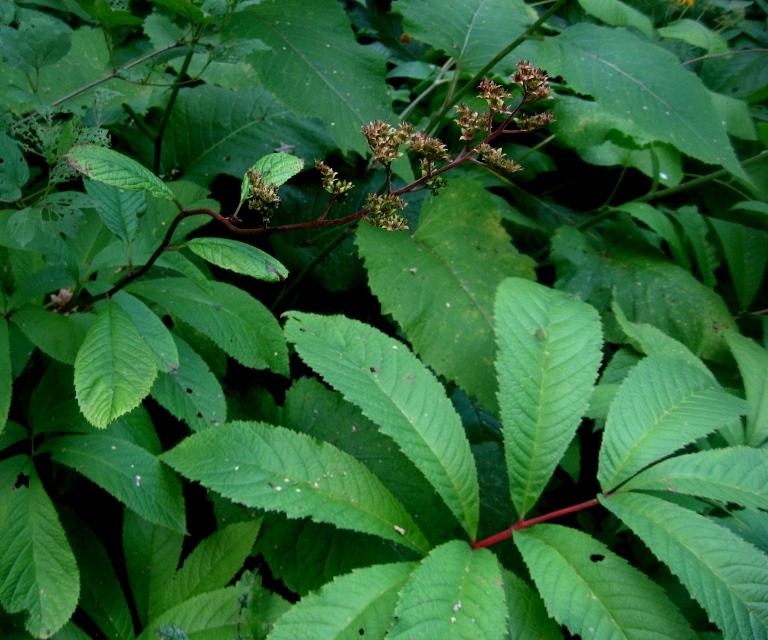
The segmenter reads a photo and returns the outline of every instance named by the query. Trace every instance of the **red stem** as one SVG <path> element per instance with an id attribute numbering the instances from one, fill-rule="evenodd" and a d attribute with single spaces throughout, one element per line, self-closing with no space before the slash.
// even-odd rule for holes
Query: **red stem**
<path id="1" fill-rule="evenodd" d="M 527 520 L 520 520 L 509 528 L 504 530 L 485 539 L 471 544 L 472 549 L 476 549 L 486 547 L 511 537 L 513 532 L 559 517 L 585 509 L 599 504 L 598 498 L 558 510 Z M 605 498 L 611 494 L 603 494 Z"/>

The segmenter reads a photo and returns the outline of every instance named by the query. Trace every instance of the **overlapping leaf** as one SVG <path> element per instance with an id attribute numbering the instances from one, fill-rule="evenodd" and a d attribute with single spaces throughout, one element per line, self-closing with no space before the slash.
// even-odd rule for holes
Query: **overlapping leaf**
<path id="1" fill-rule="evenodd" d="M 549 612 L 558 622 L 583 638 L 625 638 L 629 640 L 694 640 L 698 637 L 666 595 L 663 589 L 595 539 L 584 533 L 557 525 L 545 524 L 515 532 L 514 540 L 545 603 Z"/>
<path id="2" fill-rule="evenodd" d="M 161 372 L 171 372 L 179 367 L 179 353 L 172 335 L 158 316 L 154 313 L 140 300 L 124 291 L 118 291 L 111 299 L 128 314 L 153 353 L 157 369 Z"/>
<path id="3" fill-rule="evenodd" d="M 125 242 L 130 242 L 135 238 L 138 232 L 138 215 L 146 206 L 145 197 L 142 192 L 132 191 L 127 191 L 109 184 L 91 181 L 86 181 L 86 189 L 96 202 L 96 207 L 101 219 L 110 231 Z"/>
<path id="4" fill-rule="evenodd" d="M 282 511 L 292 518 L 310 516 L 319 521 L 385 538 L 424 552 L 429 548 L 428 542 L 402 506 L 380 482 L 359 461 L 329 445 L 283 428 L 252 422 L 235 422 L 194 434 L 161 458 L 182 474 L 237 502 L 270 510 Z"/>
<path id="5" fill-rule="evenodd" d="M 260 174 L 266 183 L 280 186 L 303 169 L 304 165 L 304 160 L 288 153 L 280 152 L 266 155 L 258 160 L 250 169 Z M 247 198 L 249 194 L 251 184 L 248 175 L 248 171 L 241 182 L 241 196 L 240 203 L 244 202 Z"/>
<path id="6" fill-rule="evenodd" d="M 748 309 L 762 282 L 768 257 L 768 233 L 762 230 L 756 229 L 737 223 L 713 218 L 709 220 L 721 242 L 725 259 L 735 286 L 737 295 L 741 309 Z"/>
<path id="7" fill-rule="evenodd" d="M 604 491 L 611 490 L 648 465 L 674 452 L 689 443 L 723 426 L 744 412 L 746 407 L 743 401 L 727 393 L 708 375 L 699 368 L 676 356 L 659 356 L 647 357 L 629 373 L 621 387 L 609 412 L 599 457 L 598 479 Z"/>
<path id="8" fill-rule="evenodd" d="M 461 422 L 440 384 L 421 362 L 401 343 L 364 324 L 338 316 L 328 317 L 292 311 L 285 328 L 287 338 L 293 342 L 300 357 L 348 400 L 362 409 L 363 413 L 398 444 L 403 452 L 419 469 L 445 502 L 472 539 L 477 533 L 479 514 L 479 500 L 476 468 Z"/>
<path id="9" fill-rule="evenodd" d="M 725 336 L 738 365 L 744 384 L 746 400 L 750 403 L 746 418 L 746 426 L 745 443 L 752 446 L 760 446 L 768 437 L 768 352 L 764 349 L 747 338 L 735 332 L 730 332 Z"/>
<path id="10" fill-rule="evenodd" d="M 691 594 L 703 607 L 728 638 L 746 638 L 764 640 L 768 635 L 768 557 L 735 534 L 709 519 L 676 505 L 652 496 L 633 493 L 623 493 L 607 499 L 601 499 L 601 503 L 624 522 L 650 549 L 661 560 L 675 573 Z"/>
<path id="11" fill-rule="evenodd" d="M 9 337 L 8 332 L 8 324 L 6 318 L 0 318 L 0 434 L 5 426 L 9 411 L 12 397 L 12 372 Z"/>
<path id="12" fill-rule="evenodd" d="M 29 304 L 17 309 L 10 319 L 32 343 L 42 351 L 53 358 L 67 364 L 74 364 L 79 350 L 85 338 L 85 331 L 69 317 L 47 311 L 35 305 Z"/>
<path id="13" fill-rule="evenodd" d="M 626 27 L 633 27 L 652 39 L 654 31 L 652 22 L 647 16 L 631 6 L 619 0 L 579 0 L 579 4 L 585 11 L 608 25 Z"/>
<path id="14" fill-rule="evenodd" d="M 508 627 L 510 637 L 516 640 L 563 640 L 563 635 L 558 625 L 548 614 L 541 598 L 533 588 L 510 571 L 502 569 L 503 580 L 508 612 Z"/>
<path id="15" fill-rule="evenodd" d="M 573 437 L 586 410 L 601 359 L 602 336 L 598 312 L 590 305 L 528 280 L 509 278 L 499 286 L 495 309 L 496 331 L 499 353 L 496 365 L 499 379 L 499 401 L 503 423 L 504 443 L 512 499 L 519 516 L 524 516 L 535 504 Z"/>

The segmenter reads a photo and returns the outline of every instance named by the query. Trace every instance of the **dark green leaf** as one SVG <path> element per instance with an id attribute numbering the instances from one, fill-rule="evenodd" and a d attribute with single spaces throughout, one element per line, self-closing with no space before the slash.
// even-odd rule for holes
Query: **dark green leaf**
<path id="1" fill-rule="evenodd" d="M 69 317 L 48 311 L 34 305 L 24 305 L 11 316 L 11 320 L 33 344 L 46 354 L 66 364 L 74 364 L 79 350 L 86 337 L 85 331 Z"/>
<path id="2" fill-rule="evenodd" d="M 768 437 L 768 352 L 762 347 L 745 337 L 735 332 L 730 332 L 725 335 L 729 345 L 738 365 L 744 384 L 746 400 L 750 403 L 746 419 L 745 443 L 751 446 L 761 446 Z"/>
<path id="3" fill-rule="evenodd" d="M 8 332 L 8 324 L 5 318 L 0 317 L 0 434 L 6 425 L 12 397 L 12 385 L 13 381 L 12 372 L 9 337 Z"/>
<path id="4" fill-rule="evenodd" d="M 548 616 L 545 606 L 541 598 L 533 588 L 510 571 L 502 568 L 502 574 L 507 605 L 509 615 L 507 620 L 510 637 L 516 640 L 562 640 L 563 636 L 559 627 L 555 621 Z"/>
<path id="5" fill-rule="evenodd" d="M 29 168 L 16 142 L 5 133 L 0 133 L 0 201 L 15 201 L 22 197 L 21 187 L 25 185 L 29 178 Z"/>
<path id="6" fill-rule="evenodd" d="M 87 192 L 94 198 L 97 210 L 102 220 L 111 232 L 126 242 L 132 241 L 138 233 L 138 214 L 143 211 L 146 205 L 144 192 L 136 191 L 127 191 L 122 188 L 101 182 L 87 181 L 86 186 Z"/>
<path id="7" fill-rule="evenodd" d="M 275 282 L 285 280 L 288 275 L 288 270 L 276 259 L 260 249 L 244 243 L 224 238 L 197 238 L 187 242 L 187 247 L 194 253 L 209 262 L 225 269 L 266 281 Z"/>

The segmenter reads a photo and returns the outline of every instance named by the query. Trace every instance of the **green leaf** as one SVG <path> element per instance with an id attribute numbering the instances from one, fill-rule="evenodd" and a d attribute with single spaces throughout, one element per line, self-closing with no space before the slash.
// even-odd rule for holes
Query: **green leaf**
<path id="1" fill-rule="evenodd" d="M 55 508 L 36 474 L 33 470 L 28 487 L 20 486 L 13 491 L 8 508 L 8 514 L 0 529 L 0 548 L 4 551 L 0 555 L 0 600 L 8 613 L 27 611 L 26 628 L 33 636 L 47 638 L 57 631 L 73 614 L 78 601 L 80 586 L 78 567 L 58 518 Z"/>
<path id="2" fill-rule="evenodd" d="M 134 160 L 115 151 L 94 145 L 79 145 L 71 148 L 65 157 L 71 166 L 91 179 L 129 191 L 147 191 L 157 198 L 169 200 L 174 200 L 174 196 L 170 189 L 156 176 L 148 169 Z"/>
<path id="3" fill-rule="evenodd" d="M 148 299 L 168 310 L 171 315 L 184 321 L 208 336 L 224 351 L 245 366 L 257 369 L 268 368 L 282 375 L 288 375 L 288 362 L 287 347 L 276 319 L 264 305 L 241 289 L 225 283 L 212 281 L 203 287 L 185 278 L 166 278 L 134 282 L 128 287 L 129 291 Z"/>
<path id="4" fill-rule="evenodd" d="M 669 491 L 713 499 L 726 503 L 735 503 L 749 508 L 768 510 L 768 451 L 741 446 L 707 450 L 665 460 L 643 471 L 625 484 L 621 490 L 648 490 Z"/>
<path id="5" fill-rule="evenodd" d="M 736 223 L 713 218 L 709 219 L 721 243 L 727 264 L 736 289 L 736 293 L 742 310 L 747 310 L 759 289 L 762 282 L 768 257 L 768 233 Z"/>
<path id="6" fill-rule="evenodd" d="M 130 11 L 123 9 L 113 9 L 106 0 L 77 0 L 77 4 L 89 15 L 97 20 L 108 30 L 123 26 L 136 26 L 141 25 L 143 21 L 140 17 L 132 15 Z"/>
<path id="7" fill-rule="evenodd" d="M 599 315 L 590 305 L 534 282 L 510 277 L 499 286 L 495 310 L 496 330 L 499 353 L 496 365 L 499 379 L 499 401 L 504 429 L 504 445 L 512 499 L 517 512 L 522 518 L 534 506 L 574 436 L 586 410 L 602 357 L 602 336 Z"/>
<path id="8" fill-rule="evenodd" d="M 262 84 L 297 115 L 319 119 L 343 153 L 353 150 L 363 155 L 369 150 L 359 128 L 374 120 L 396 117 L 390 109 L 391 99 L 386 83 L 386 60 L 382 54 L 357 42 L 346 13 L 334 0 L 314 0 L 310 11 L 302 0 L 266 0 L 241 12 L 228 30 L 231 38 L 257 38 L 273 50 L 253 52 L 247 59 L 257 71 Z"/>
<path id="9" fill-rule="evenodd" d="M 288 271 L 278 260 L 261 250 L 245 243 L 229 239 L 209 237 L 211 238 L 197 238 L 189 241 L 186 246 L 194 253 L 209 262 L 225 269 L 259 279 L 274 282 L 286 280 Z"/>
<path id="10" fill-rule="evenodd" d="M 175 417 L 186 422 L 193 430 L 200 430 L 226 422 L 227 410 L 226 400 L 221 385 L 204 360 L 187 343 L 177 336 L 173 335 L 179 356 L 179 366 L 167 373 L 161 371 L 151 390 L 152 397 Z"/>
<path id="11" fill-rule="evenodd" d="M 393 615 L 401 588 L 417 565 L 413 563 L 398 563 L 373 566 L 354 570 L 351 574 L 335 578 L 317 593 L 305 597 L 278 620 L 269 636 L 269 640 L 320 640 L 370 638 L 383 638 L 394 621 Z"/>
<path id="12" fill-rule="evenodd" d="M 745 395 L 749 407 L 746 417 L 745 443 L 751 446 L 761 446 L 768 437 L 768 351 L 747 338 L 735 332 L 727 332 L 726 338 L 736 361 L 744 383 Z"/>
<path id="13" fill-rule="evenodd" d="M 678 610 L 668 599 L 663 589 L 601 543 L 584 533 L 557 525 L 542 524 L 515 532 L 513 538 L 550 613 L 558 622 L 583 638 L 620 638 L 630 640 L 695 640 L 699 637 L 692 631 Z"/>
<path id="14" fill-rule="evenodd" d="M 768 600 L 768 557 L 727 529 L 706 518 L 684 508 L 652 496 L 633 493 L 622 493 L 609 498 L 601 498 L 601 503 L 624 522 L 678 578 L 728 638 L 753 638 L 757 640 L 768 638 L 768 611 L 765 605 Z"/>
<path id="15" fill-rule="evenodd" d="M 157 373 L 153 353 L 127 313 L 111 301 L 107 301 L 92 324 L 78 353 L 75 363 L 75 386 L 78 402 L 82 412 L 91 424 L 99 428 L 104 428 L 114 419 L 136 407 L 149 392 Z"/>
<path id="16" fill-rule="evenodd" d="M 391 233 L 365 224 L 358 229 L 357 242 L 369 276 L 369 285 L 382 304 L 382 312 L 391 314 L 404 330 L 415 351 L 436 373 L 456 382 L 461 388 L 491 410 L 496 410 L 496 385 L 493 367 L 496 352 L 492 315 L 497 286 L 508 276 L 533 278 L 534 263 L 515 249 L 501 224 L 501 214 L 510 207 L 501 198 L 492 195 L 474 181 L 456 181 L 447 192 L 428 201 L 421 210 L 418 230 L 411 236 L 404 233 Z"/>
<path id="17" fill-rule="evenodd" d="M 542 599 L 534 589 L 510 571 L 502 568 L 502 574 L 508 611 L 508 628 L 510 637 L 516 640 L 563 640 L 563 635 L 559 627 L 553 619 L 549 617 Z"/>
<path id="18" fill-rule="evenodd" d="M 261 519 L 232 524 L 215 532 L 203 540 L 199 544 L 185 560 L 183 566 L 176 574 L 172 582 L 163 590 L 160 600 L 153 611 L 154 615 L 158 615 L 194 596 L 226 586 L 240 569 L 252 550 L 261 525 Z"/>
<path id="19" fill-rule="evenodd" d="M 684 246 L 683 240 L 677 228 L 667 215 L 647 203 L 637 202 L 630 202 L 615 208 L 624 212 L 645 224 L 667 242 L 674 261 L 683 268 L 690 270 L 691 264 Z"/>
<path id="20" fill-rule="evenodd" d="M 720 165 L 739 178 L 748 180 L 731 147 L 722 123 L 716 115 L 708 92 L 698 77 L 683 67 L 675 55 L 622 29 L 610 29 L 581 22 L 570 27 L 557 36 L 545 39 L 539 49 L 536 63 L 546 69 L 551 76 L 562 76 L 574 91 L 592 96 L 605 108 L 629 118 L 642 133 L 641 144 L 656 140 L 670 143 L 684 153 L 706 163 Z"/>
<path id="21" fill-rule="evenodd" d="M 261 174 L 265 182 L 279 186 L 283 185 L 289 179 L 300 172 L 304 166 L 304 160 L 293 155 L 281 152 L 267 155 L 259 159 L 250 169 Z M 247 172 L 241 183 L 241 203 L 248 198 L 250 187 L 250 183 Z"/>
<path id="22" fill-rule="evenodd" d="M 697 367 L 676 356 L 660 355 L 649 357 L 639 363 L 627 376 L 620 388 L 608 415 L 599 457 L 598 479 L 604 492 L 613 489 L 648 465 L 673 453 L 687 444 L 717 429 L 742 414 L 746 409 L 744 401 L 724 391 L 712 377 Z"/>
<path id="23" fill-rule="evenodd" d="M 0 202 L 16 201 L 22 197 L 21 187 L 25 185 L 29 178 L 29 168 L 16 142 L 5 133 L 0 133 Z"/>
<path id="24" fill-rule="evenodd" d="M 621 27 L 633 27 L 648 37 L 653 39 L 654 31 L 652 23 L 647 16 L 636 9 L 618 0 L 579 0 L 579 5 L 588 13 L 606 24 Z"/>
<path id="25" fill-rule="evenodd" d="M 658 34 L 666 38 L 673 38 L 682 40 L 691 45 L 704 49 L 707 54 L 720 53 L 728 52 L 728 40 L 721 35 L 711 30 L 704 24 L 698 20 L 686 19 L 680 19 L 658 29 Z"/>
<path id="26" fill-rule="evenodd" d="M 184 536 L 180 533 L 152 523 L 142 518 L 134 512 L 126 510 L 123 517 L 123 547 L 127 573 L 138 616 L 142 626 L 146 626 L 168 584 L 174 578 L 181 554 Z"/>
<path id="27" fill-rule="evenodd" d="M 169 9 L 186 20 L 195 23 L 204 21 L 205 15 L 201 9 L 189 0 L 152 0 L 153 3 Z"/>
<path id="28" fill-rule="evenodd" d="M 457 69 L 472 74 L 478 71 L 536 20 L 536 14 L 529 6 L 518 0 L 462 0 L 450 2 L 450 6 L 437 2 L 425 2 L 418 0 L 400 0 L 392 5 L 393 10 L 403 15 L 403 29 L 411 36 L 442 51 L 456 61 Z M 503 62 L 505 69 L 513 67 L 517 59 L 510 56 Z"/>
<path id="29" fill-rule="evenodd" d="M 297 118 L 263 86 L 233 91 L 205 84 L 189 89 L 182 89 L 170 118 L 164 139 L 162 160 L 164 167 L 184 166 L 184 178 L 209 185 L 218 174 L 223 173 L 240 179 L 256 159 L 270 153 L 282 144 L 295 145 L 295 153 L 301 157 L 314 158 L 326 157 L 334 145 L 318 124 L 308 118 Z M 245 12 L 240 12 L 236 23 L 243 19 Z M 195 130 L 196 136 L 189 136 L 189 130 Z"/>
<path id="30" fill-rule="evenodd" d="M 433 549 L 414 572 L 411 578 L 402 590 L 395 614 L 396 623 L 386 638 L 393 640 L 408 640 L 416 638 L 447 640 L 451 639 L 478 638 L 485 640 L 502 639 L 506 634 L 506 619 L 507 613 L 500 565 L 495 556 L 486 549 L 473 550 L 463 541 L 454 540 Z"/>
<path id="31" fill-rule="evenodd" d="M 47 440 L 40 450 L 50 452 L 53 460 L 72 468 L 91 480 L 147 520 L 182 533 L 186 532 L 184 502 L 179 479 L 159 461 L 157 457 L 139 446 L 121 439 L 114 438 L 102 433 L 90 435 L 79 435 L 61 436 Z"/>
<path id="32" fill-rule="evenodd" d="M 2 433 L 8 417 L 12 396 L 12 385 L 13 381 L 11 361 L 10 344 L 8 329 L 8 324 L 5 318 L 0 317 L 0 433 Z"/>
<path id="33" fill-rule="evenodd" d="M 672 213 L 675 220 L 680 223 L 687 241 L 690 245 L 694 255 L 700 276 L 705 285 L 711 288 L 715 287 L 717 283 L 714 273 L 720 263 L 715 245 L 706 238 L 711 232 L 705 217 L 698 212 L 695 206 L 684 206 Z"/>
<path id="34" fill-rule="evenodd" d="M 476 536 L 479 517 L 479 503 L 477 475 L 469 444 L 459 418 L 449 401 L 442 386 L 418 359 L 401 343 L 362 323 L 338 316 L 328 317 L 291 311 L 285 330 L 287 338 L 294 343 L 300 357 L 348 400 L 362 409 L 364 415 L 376 423 L 383 433 L 391 437 L 431 484 L 472 539 Z"/>
<path id="35" fill-rule="evenodd" d="M 57 360 L 66 364 L 74 364 L 79 350 L 86 337 L 85 331 L 77 324 L 70 317 L 44 310 L 40 307 L 29 304 L 17 309 L 10 319 L 33 344 L 46 354 Z"/>
<path id="36" fill-rule="evenodd" d="M 130 242 L 135 238 L 138 232 L 138 214 L 144 210 L 146 206 L 145 194 L 139 191 L 128 191 L 100 182 L 86 181 L 86 191 L 96 202 L 96 208 L 101 219 L 110 231 L 125 242 Z"/>
<path id="37" fill-rule="evenodd" d="M 253 507 L 281 511 L 293 518 L 311 516 L 317 521 L 330 523 L 339 527 L 376 535 L 425 553 L 429 544 L 411 518 L 386 488 L 357 460 L 327 444 L 282 428 L 255 422 L 235 422 L 194 434 L 161 457 L 183 475 L 233 500 Z"/>

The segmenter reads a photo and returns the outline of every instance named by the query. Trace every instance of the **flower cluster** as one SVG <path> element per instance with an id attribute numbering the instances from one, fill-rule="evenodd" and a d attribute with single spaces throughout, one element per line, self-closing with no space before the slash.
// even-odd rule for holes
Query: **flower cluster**
<path id="1" fill-rule="evenodd" d="M 385 195 L 369 194 L 367 198 L 368 209 L 367 218 L 372 225 L 391 231 L 401 230 L 409 228 L 409 223 L 402 215 L 400 211 L 405 208 L 406 204 L 402 198 L 389 194 Z"/>
<path id="2" fill-rule="evenodd" d="M 354 186 L 351 182 L 345 181 L 341 181 L 336 178 L 337 172 L 334 171 L 322 161 L 320 160 L 315 162 L 315 168 L 321 172 L 323 189 L 332 195 L 336 196 L 337 201 L 343 199 L 346 195 Z"/>
<path id="3" fill-rule="evenodd" d="M 506 100 L 512 96 L 503 86 L 493 82 L 485 77 L 478 86 L 480 90 L 478 97 L 487 101 L 489 106 L 489 110 L 493 113 L 505 112 L 507 109 Z"/>
<path id="4" fill-rule="evenodd" d="M 532 131 L 549 125 L 554 121 L 554 117 L 551 111 L 544 112 L 530 115 L 521 116 L 515 119 L 515 121 L 521 131 Z"/>
<path id="5" fill-rule="evenodd" d="M 481 114 L 476 111 L 471 111 L 467 105 L 462 103 L 455 107 L 459 117 L 454 120 L 461 130 L 460 140 L 471 141 L 480 131 L 487 131 L 489 123 L 489 119 L 487 114 Z"/>
<path id="6" fill-rule="evenodd" d="M 366 138 L 376 160 L 388 164 L 402 155 L 399 151 L 399 146 L 407 141 L 413 135 L 414 130 L 413 126 L 407 123 L 403 123 L 397 128 L 383 121 L 375 121 L 367 125 L 362 127 L 362 132 Z"/>
<path id="7" fill-rule="evenodd" d="M 414 133 L 410 138 L 408 142 L 409 148 L 413 151 L 421 155 L 427 161 L 432 162 L 439 160 L 450 161 L 451 157 L 445 144 L 437 138 L 430 137 L 422 133 Z"/>
<path id="8" fill-rule="evenodd" d="M 551 90 L 546 73 L 540 68 L 532 66 L 528 61 L 522 61 L 517 64 L 518 71 L 513 74 L 512 81 L 520 85 L 525 93 L 525 100 L 531 102 L 549 98 Z"/>
<path id="9" fill-rule="evenodd" d="M 263 175 L 259 172 L 249 168 L 246 174 L 249 185 L 249 190 L 248 194 L 249 202 L 249 209 L 254 210 L 262 215 L 263 223 L 265 227 L 269 226 L 270 219 L 273 212 L 281 204 L 281 199 L 278 193 L 278 184 L 265 181 Z"/>
<path id="10" fill-rule="evenodd" d="M 493 147 L 487 143 L 479 144 L 476 149 L 482 160 L 491 168 L 497 171 L 505 173 L 510 173 L 520 171 L 524 168 L 519 163 L 509 158 L 499 149 Z"/>

